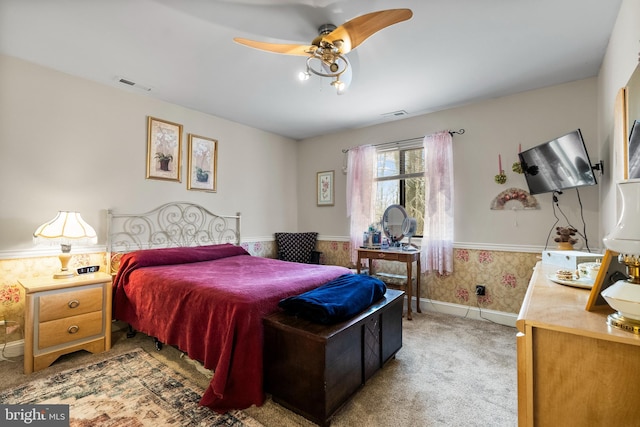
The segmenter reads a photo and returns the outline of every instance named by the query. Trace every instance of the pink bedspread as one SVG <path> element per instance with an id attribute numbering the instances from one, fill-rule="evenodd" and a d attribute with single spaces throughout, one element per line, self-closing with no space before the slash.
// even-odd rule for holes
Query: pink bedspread
<path id="1" fill-rule="evenodd" d="M 206 368 L 214 370 L 214 377 L 199 403 L 220 412 L 260 405 L 264 402 L 263 379 L 263 316 L 278 310 L 277 305 L 281 299 L 313 289 L 350 271 L 344 267 L 300 264 L 252 256 L 243 249 L 232 245 L 216 245 L 207 247 L 162 249 L 132 252 L 122 257 L 119 271 L 114 283 L 113 313 L 115 319 L 127 322 L 135 329 L 158 339 L 165 344 L 176 346 L 192 358 L 203 362 Z"/>

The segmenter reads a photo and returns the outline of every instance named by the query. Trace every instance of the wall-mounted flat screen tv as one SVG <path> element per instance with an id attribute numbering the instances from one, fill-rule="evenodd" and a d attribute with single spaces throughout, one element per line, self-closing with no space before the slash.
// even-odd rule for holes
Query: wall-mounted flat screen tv
<path id="1" fill-rule="evenodd" d="M 596 185 L 597 183 L 580 129 L 578 129 L 567 134 L 519 153 L 520 160 L 531 195 L 536 194 L 559 191 L 578 187 Z"/>

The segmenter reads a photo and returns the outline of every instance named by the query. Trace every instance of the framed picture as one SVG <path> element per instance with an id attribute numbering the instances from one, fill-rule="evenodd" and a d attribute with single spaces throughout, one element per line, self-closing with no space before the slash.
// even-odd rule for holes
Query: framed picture
<path id="1" fill-rule="evenodd" d="M 331 171 L 325 171 L 317 173 L 317 206 L 334 206 L 334 170 Z"/>
<path id="2" fill-rule="evenodd" d="M 623 179 L 636 179 L 640 178 L 640 65 L 638 65 L 632 74 L 626 86 L 620 90 L 623 94 L 622 105 L 618 105 L 620 99 L 616 98 L 616 106 L 614 135 L 615 147 L 621 146 L 618 143 L 618 133 L 623 141 L 622 147 L 624 147 L 624 174 Z M 621 121 L 621 131 L 618 131 L 618 125 Z"/>
<path id="3" fill-rule="evenodd" d="M 585 310 L 590 311 L 597 311 L 600 309 L 611 309 L 608 304 L 601 295 L 601 292 L 610 286 L 622 277 L 626 277 L 626 266 L 622 263 L 618 262 L 618 253 L 607 249 L 604 255 L 588 299 Z"/>
<path id="4" fill-rule="evenodd" d="M 217 140 L 200 136 L 189 134 L 188 139 L 188 166 L 187 189 L 213 192 L 217 192 Z"/>
<path id="5" fill-rule="evenodd" d="M 180 167 L 181 163 L 182 141 L 182 125 L 152 117 L 148 117 L 148 132 L 146 178 L 181 182 L 181 178 Z"/>

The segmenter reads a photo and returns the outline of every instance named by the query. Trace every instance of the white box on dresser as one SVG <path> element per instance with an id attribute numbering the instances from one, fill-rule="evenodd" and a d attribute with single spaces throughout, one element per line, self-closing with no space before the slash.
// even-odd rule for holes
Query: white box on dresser
<path id="1" fill-rule="evenodd" d="M 594 262 L 602 259 L 603 255 L 601 254 L 578 251 L 566 250 L 545 250 L 542 255 L 542 264 L 554 265 L 564 269 L 573 270 L 577 269 L 578 264 L 588 262 Z"/>

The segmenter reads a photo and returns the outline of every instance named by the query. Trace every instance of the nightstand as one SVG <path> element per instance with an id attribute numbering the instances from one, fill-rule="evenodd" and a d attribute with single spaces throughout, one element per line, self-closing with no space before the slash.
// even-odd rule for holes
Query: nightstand
<path id="1" fill-rule="evenodd" d="M 19 284 L 25 289 L 26 299 L 25 308 L 24 373 L 27 374 L 44 369 L 52 364 L 59 356 L 80 350 L 96 353 L 109 350 L 111 346 L 111 319 L 112 279 L 109 274 L 99 273 L 81 275 L 67 279 L 39 278 L 19 280 Z"/>

